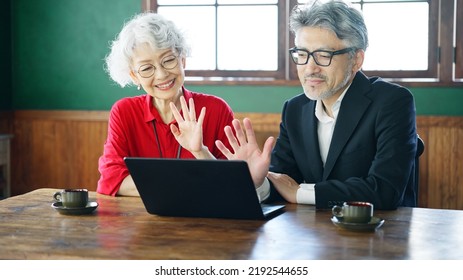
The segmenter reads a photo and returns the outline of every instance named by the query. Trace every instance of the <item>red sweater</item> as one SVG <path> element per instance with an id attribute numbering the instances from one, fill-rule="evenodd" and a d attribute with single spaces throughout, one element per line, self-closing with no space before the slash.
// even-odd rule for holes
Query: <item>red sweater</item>
<path id="1" fill-rule="evenodd" d="M 129 172 L 123 160 L 124 157 L 150 157 L 159 158 L 160 154 L 153 126 L 154 120 L 162 152 L 162 158 L 176 158 L 179 146 L 170 130 L 170 125 L 163 122 L 152 101 L 153 97 L 149 95 L 122 98 L 114 104 L 110 112 L 107 140 L 104 145 L 104 151 L 99 160 L 99 171 L 101 175 L 98 183 L 97 192 L 104 194 L 115 196 L 124 178 L 128 176 Z M 215 157 L 224 159 L 226 157 L 215 147 L 215 141 L 220 140 L 230 149 L 227 138 L 224 132 L 224 127 L 231 124 L 234 117 L 232 110 L 226 102 L 218 97 L 189 91 L 183 87 L 184 96 L 187 102 L 190 98 L 194 98 L 195 108 L 198 115 L 202 108 L 206 106 L 206 113 L 203 125 L 203 142 Z M 180 158 L 195 158 L 188 150 L 181 149 Z M 172 123 L 176 123 L 175 119 Z"/>

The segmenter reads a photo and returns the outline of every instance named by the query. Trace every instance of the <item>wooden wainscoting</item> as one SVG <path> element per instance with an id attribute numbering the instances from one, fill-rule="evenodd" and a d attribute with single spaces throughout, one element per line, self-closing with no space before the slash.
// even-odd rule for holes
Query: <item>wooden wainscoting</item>
<path id="1" fill-rule="evenodd" d="M 102 152 L 107 133 L 108 112 L 86 111 L 15 111 L 14 116 L 14 138 L 12 142 L 12 195 L 21 194 L 39 188 L 47 187 L 56 188 L 71 188 L 80 187 L 95 190 L 99 176 L 98 167 L 98 159 Z"/>
<path id="2" fill-rule="evenodd" d="M 12 130 L 13 118 L 13 112 L 11 111 L 0 111 L 0 134 L 8 134 L 12 133 L 13 129 Z"/>
<path id="3" fill-rule="evenodd" d="M 102 152 L 107 133 L 107 122 L 109 114 L 107 111 L 15 111 L 13 119 L 12 162 L 12 195 L 21 194 L 42 187 L 62 188 L 69 187 L 84 187 L 95 191 L 99 176 L 98 169 L 98 159 Z M 425 143 L 425 151 L 420 160 L 420 190 L 419 203 L 420 207 L 457 209 L 463 209 L 463 148 L 463 117 L 419 116 L 417 120 L 418 131 Z M 261 147 L 268 136 L 277 136 L 279 129 L 280 114 L 266 113 L 236 113 L 236 117 L 240 119 L 248 117 L 252 120 L 258 142 Z"/>
<path id="4" fill-rule="evenodd" d="M 463 209 L 463 117 L 441 117 L 433 116 L 429 117 L 419 116 L 417 120 L 418 133 L 425 143 L 425 150 L 420 159 L 420 184 L 419 205 L 425 207 L 433 208 L 456 209 Z"/>

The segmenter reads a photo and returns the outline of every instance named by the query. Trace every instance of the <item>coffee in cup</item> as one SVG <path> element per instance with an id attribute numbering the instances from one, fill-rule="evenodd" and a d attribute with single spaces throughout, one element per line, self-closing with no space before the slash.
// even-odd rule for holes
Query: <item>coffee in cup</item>
<path id="1" fill-rule="evenodd" d="M 374 208 L 372 203 L 367 202 L 363 202 L 354 201 L 350 202 L 344 202 L 342 206 L 337 205 L 332 208 L 332 212 L 335 217 L 344 222 L 349 223 L 366 223 L 370 222 L 370 221 L 373 216 L 373 212 Z"/>
<path id="2" fill-rule="evenodd" d="M 88 190 L 86 189 L 64 189 L 62 190 L 54 193 L 53 197 L 55 201 L 61 202 L 64 207 L 69 208 L 81 208 L 86 206 L 88 202 Z"/>

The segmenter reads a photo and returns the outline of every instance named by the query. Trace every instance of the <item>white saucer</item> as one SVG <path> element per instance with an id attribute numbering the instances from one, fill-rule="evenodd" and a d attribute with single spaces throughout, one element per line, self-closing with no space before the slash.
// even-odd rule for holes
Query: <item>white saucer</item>
<path id="1" fill-rule="evenodd" d="M 336 217 L 334 215 L 331 219 L 334 225 L 344 229 L 358 231 L 373 231 L 377 229 L 383 225 L 385 220 L 378 217 L 372 217 L 369 223 L 350 223 L 344 222 Z"/>
<path id="2" fill-rule="evenodd" d="M 88 202 L 86 206 L 85 207 L 73 208 L 64 207 L 61 202 L 56 202 L 52 203 L 51 207 L 58 211 L 60 214 L 67 215 L 83 215 L 92 213 L 98 206 L 98 202 Z"/>

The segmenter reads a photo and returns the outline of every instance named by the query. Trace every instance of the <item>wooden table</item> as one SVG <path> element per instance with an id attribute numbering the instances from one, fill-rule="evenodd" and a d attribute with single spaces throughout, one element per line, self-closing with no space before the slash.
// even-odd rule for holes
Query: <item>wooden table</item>
<path id="1" fill-rule="evenodd" d="M 284 213 L 268 221 L 162 217 L 148 214 L 139 197 L 110 197 L 90 192 L 90 199 L 99 202 L 99 208 L 91 215 L 79 216 L 61 215 L 51 207 L 52 195 L 57 189 L 39 189 L 23 195 L 13 197 L 0 201 L 0 259 L 173 259 L 202 260 L 213 259 L 219 260 L 264 259 L 270 260 L 309 259 L 431 259 L 463 259 L 463 211 L 416 208 L 401 208 L 395 211 L 376 211 L 374 215 L 386 219 L 383 226 L 374 232 L 354 232 L 336 227 L 332 224 L 330 210 L 316 210 L 311 206 L 288 204 Z"/>

